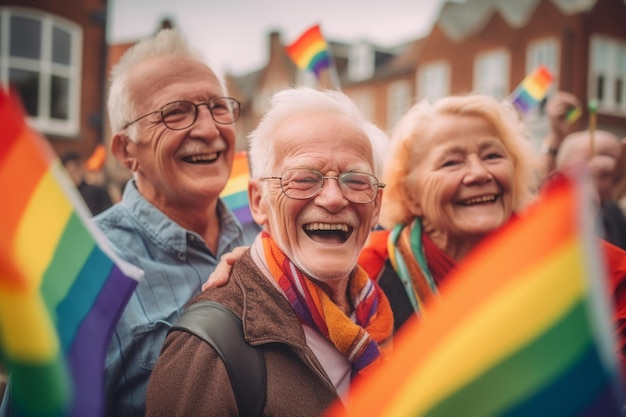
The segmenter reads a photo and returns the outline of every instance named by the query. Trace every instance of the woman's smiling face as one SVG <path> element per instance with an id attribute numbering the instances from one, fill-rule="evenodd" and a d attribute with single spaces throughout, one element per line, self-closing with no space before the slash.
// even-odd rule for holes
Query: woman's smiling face
<path id="1" fill-rule="evenodd" d="M 432 230 L 447 242 L 454 241 L 461 245 L 464 240 L 473 242 L 501 226 L 509 219 L 513 211 L 514 166 L 503 142 L 494 128 L 484 119 L 478 116 L 456 115 L 439 116 L 430 126 L 429 139 L 408 181 L 414 214 L 423 219 L 426 230 Z"/>

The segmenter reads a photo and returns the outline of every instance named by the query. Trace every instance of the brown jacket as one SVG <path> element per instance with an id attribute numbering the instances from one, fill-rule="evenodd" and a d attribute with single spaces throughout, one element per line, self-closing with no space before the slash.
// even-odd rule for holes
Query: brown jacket
<path id="1" fill-rule="evenodd" d="M 242 319 L 245 337 L 249 344 L 262 347 L 267 373 L 267 388 L 264 415 L 292 417 L 301 416 L 319 416 L 339 395 L 312 351 L 307 346 L 302 326 L 285 297 L 257 268 L 247 252 L 234 267 L 232 276 L 227 285 L 204 292 L 191 301 L 210 300 L 217 301 L 230 309 Z M 171 333 L 166 339 L 159 359 L 153 371 L 149 382 L 146 403 L 146 415 L 170 417 L 179 416 L 237 416 L 237 405 L 224 364 L 213 348 L 199 338 L 186 332 L 175 331 Z"/>

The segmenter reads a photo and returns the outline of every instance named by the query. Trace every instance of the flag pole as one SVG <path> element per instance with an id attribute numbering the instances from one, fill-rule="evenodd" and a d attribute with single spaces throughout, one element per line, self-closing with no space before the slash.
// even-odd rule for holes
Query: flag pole
<path id="1" fill-rule="evenodd" d="M 327 42 L 328 49 L 329 63 L 330 78 L 331 82 L 331 87 L 337 91 L 341 91 L 341 84 L 337 68 L 335 61 L 334 56 L 330 42 Z"/>
<path id="2" fill-rule="evenodd" d="M 596 99 L 591 99 L 588 104 L 589 116 L 589 130 L 590 148 L 590 152 L 589 159 L 593 156 L 595 152 L 595 132 L 597 125 L 597 110 L 598 104 Z"/>

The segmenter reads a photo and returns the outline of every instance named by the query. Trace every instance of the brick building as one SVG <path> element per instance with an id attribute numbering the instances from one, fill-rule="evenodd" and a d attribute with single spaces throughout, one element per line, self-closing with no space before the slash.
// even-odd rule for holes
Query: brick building
<path id="1" fill-rule="evenodd" d="M 78 2 L 67 0 L 0 0 L 0 25 L 2 32 L 0 47 L 0 80 L 3 85 L 13 84 L 19 92 L 27 112 L 29 124 L 47 137 L 59 155 L 71 149 L 88 157 L 102 140 L 105 65 L 107 49 L 105 36 L 107 9 L 107 0 L 82 0 Z"/>
<path id="2" fill-rule="evenodd" d="M 598 126 L 626 137 L 626 21 L 626 0 L 467 0 L 463 2 L 449 2 L 444 5 L 431 32 L 425 37 L 386 51 L 369 44 L 342 45 L 329 40 L 334 55 L 340 57 L 337 68 L 342 90 L 358 104 L 364 114 L 388 132 L 414 102 L 423 98 L 435 99 L 442 96 L 477 91 L 504 99 L 538 63 L 547 66 L 556 77 L 551 92 L 560 89 L 574 93 L 585 103 L 592 98 L 598 99 Z M 240 100 L 248 105 L 250 113 L 242 115 L 242 128 L 247 131 L 258 121 L 258 115 L 269 94 L 289 85 L 310 85 L 311 81 L 289 61 L 279 35 L 270 34 L 270 45 L 267 65 L 258 71 L 241 77 L 229 79 L 242 96 Z M 539 141 L 548 126 L 541 106 L 525 117 L 535 139 Z M 587 125 L 587 109 L 576 127 L 581 128 Z"/>

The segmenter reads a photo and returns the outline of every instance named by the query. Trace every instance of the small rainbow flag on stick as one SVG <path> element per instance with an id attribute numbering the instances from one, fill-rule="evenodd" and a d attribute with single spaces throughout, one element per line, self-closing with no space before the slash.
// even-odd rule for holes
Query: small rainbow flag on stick
<path id="1" fill-rule="evenodd" d="M 0 205 L 0 355 L 11 374 L 10 391 L 13 410 L 21 416 L 100 416 L 104 410 L 104 359 L 113 328 L 143 272 L 115 257 L 103 235 L 90 223 L 88 210 L 58 158 L 45 140 L 26 126 L 19 102 L 0 88 L 0 194 L 5 197 Z"/>
<path id="2" fill-rule="evenodd" d="M 605 275 L 587 211 L 579 208 L 588 205 L 581 187 L 572 179 L 558 178 L 540 202 L 485 241 L 463 260 L 441 288 L 441 296 L 429 306 L 429 314 L 418 321 L 414 318 L 407 322 L 395 337 L 393 358 L 362 379 L 357 379 L 347 400 L 347 410 L 336 404 L 325 417 L 370 416 L 410 417 L 579 416 L 619 416 L 623 400 L 614 350 Z"/>
<path id="3" fill-rule="evenodd" d="M 524 79 L 518 87 L 514 90 L 509 99 L 522 113 L 526 113 L 532 108 L 538 105 L 545 97 L 553 81 L 553 76 L 547 68 L 541 65 L 524 78 Z"/>
<path id="4" fill-rule="evenodd" d="M 241 151 L 236 153 L 230 178 L 220 196 L 224 201 L 226 205 L 231 209 L 242 225 L 255 222 L 252 218 L 249 206 L 248 193 L 248 182 L 250 177 L 249 170 L 249 165 L 246 151 Z"/>
<path id="5" fill-rule="evenodd" d="M 589 128 L 588 126 L 590 141 L 590 158 L 595 154 L 595 134 L 597 126 L 597 117 L 598 103 L 597 99 L 591 99 L 588 104 L 589 116 Z"/>
<path id="6" fill-rule="evenodd" d="M 321 33 L 319 25 L 315 25 L 307 30 L 295 41 L 286 47 L 286 51 L 293 61 L 300 69 L 312 71 L 318 79 L 322 70 L 330 67 L 331 63 L 331 59 L 328 45 Z"/>

